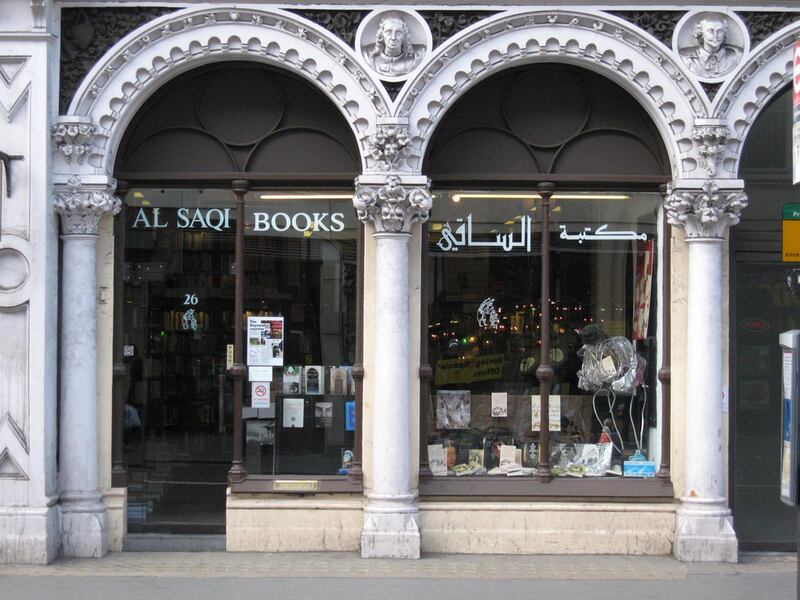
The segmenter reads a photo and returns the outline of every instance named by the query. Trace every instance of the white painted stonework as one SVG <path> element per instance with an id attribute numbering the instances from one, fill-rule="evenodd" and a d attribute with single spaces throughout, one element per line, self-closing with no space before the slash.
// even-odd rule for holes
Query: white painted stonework
<path id="1" fill-rule="evenodd" d="M 688 306 L 685 426 L 685 488 L 677 514 L 674 553 L 677 558 L 688 561 L 737 561 L 738 545 L 724 489 L 722 396 L 723 390 L 722 307 L 722 246 L 725 229 L 739 222 L 741 212 L 747 205 L 746 195 L 742 192 L 743 182 L 730 181 L 722 189 L 716 182 L 706 181 L 701 189 L 692 189 L 690 182 L 683 182 L 671 190 L 665 201 L 669 222 L 684 229 L 688 246 Z"/>
<path id="2" fill-rule="evenodd" d="M 361 555 L 366 558 L 420 558 L 420 535 L 415 495 L 412 491 L 411 444 L 411 401 L 408 378 L 409 364 L 409 239 L 412 225 L 417 221 L 424 223 L 427 219 L 432 202 L 427 179 L 404 177 L 390 174 L 385 176 L 362 176 L 358 181 L 354 202 L 359 218 L 373 227 L 376 241 L 375 290 L 374 380 L 372 398 L 372 488 L 367 494 L 361 543 Z"/>
<path id="3" fill-rule="evenodd" d="M 107 384 L 98 387 L 98 349 L 111 347 L 107 327 L 96 328 L 96 236 L 99 219 L 119 209 L 112 169 L 124 131 L 144 103 L 167 82 L 194 67 L 225 60 L 253 60 L 288 70 L 319 88 L 343 114 L 359 145 L 362 172 L 354 187 L 354 207 L 372 235 L 365 274 L 365 351 L 364 498 L 298 499 L 228 496 L 228 550 L 361 550 L 363 556 L 417 558 L 421 551 L 480 552 L 474 540 L 487 535 L 494 551 L 673 553 L 683 560 L 736 560 L 737 544 L 726 497 L 724 425 L 721 401 L 723 378 L 722 263 L 724 235 L 747 203 L 737 174 L 744 141 L 759 113 L 791 79 L 791 45 L 800 32 L 800 20 L 745 50 L 739 66 L 725 76 L 712 100 L 673 48 L 600 6 L 492 7 L 497 13 L 427 50 L 393 100 L 362 55 L 327 30 L 291 12 L 267 4 L 195 3 L 147 23 L 123 38 L 100 59 L 84 79 L 64 116 L 55 114 L 52 99 L 58 97 L 58 5 L 27 0 L 0 1 L 0 151 L 23 159 L 11 161 L 11 196 L 2 173 L 0 236 L 0 505 L 0 562 L 50 562 L 61 552 L 76 556 L 99 556 L 122 545 L 125 491 L 108 490 L 111 436 L 97 431 L 111 404 Z M 674 185 L 666 207 L 677 231 L 675 255 L 685 264 L 688 289 L 673 276 L 674 298 L 687 298 L 673 305 L 673 343 L 673 434 L 672 459 L 679 480 L 677 505 L 606 503 L 420 503 L 418 499 L 418 402 L 414 381 L 419 365 L 415 294 L 409 279 L 419 272 L 419 252 L 409 248 L 409 238 L 427 218 L 432 201 L 422 165 L 428 143 L 448 109 L 474 86 L 501 70 L 538 62 L 559 62 L 585 68 L 613 80 L 632 95 L 650 115 L 669 154 Z M 354 5 L 350 9 L 414 11 L 414 6 Z M 58 248 L 62 250 L 61 324 L 58 323 Z M 616 527 L 604 548 L 600 532 Z M 60 242 L 56 208 L 62 216 L 64 240 Z M 326 532 L 317 542 L 309 527 Z M 283 528 L 287 515 L 300 525 Z M 718 6 L 713 11 L 730 12 L 737 7 Z M 56 364 L 58 338 L 63 362 Z M 56 439 L 60 440 L 59 462 L 56 466 Z"/>
<path id="4" fill-rule="evenodd" d="M 51 38 L 34 18 L 30 3 L 13 0 L 0 5 L 0 152 L 22 158 L 11 161 L 11 179 L 5 171 L 0 176 L 0 331 L 3 341 L 0 345 L 0 562 L 48 563 L 58 555 L 60 522 L 56 478 L 56 425 L 57 255 L 58 249 L 56 217 L 50 205 L 48 178 L 50 156 L 48 112 L 50 89 L 48 70 L 52 60 Z"/>
<path id="5" fill-rule="evenodd" d="M 54 205 L 62 220 L 62 247 L 64 273 L 62 281 L 61 365 L 60 458 L 60 487 L 62 518 L 61 546 L 64 556 L 99 557 L 105 555 L 108 549 L 106 509 L 99 488 L 97 433 L 96 260 L 96 246 L 99 220 L 104 216 L 118 213 L 122 204 L 113 194 L 113 190 L 85 185 L 75 176 L 66 189 L 57 188 Z"/>

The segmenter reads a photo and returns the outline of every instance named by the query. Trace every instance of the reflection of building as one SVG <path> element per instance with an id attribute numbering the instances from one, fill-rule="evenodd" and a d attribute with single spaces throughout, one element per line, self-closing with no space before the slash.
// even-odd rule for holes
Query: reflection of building
<path id="1" fill-rule="evenodd" d="M 734 560 L 738 548 L 783 548 L 791 512 L 773 503 L 778 480 L 776 336 L 799 305 L 787 292 L 779 256 L 778 208 L 789 196 L 788 159 L 776 137 L 787 129 L 790 49 L 800 30 L 800 12 L 791 8 L 785 21 L 725 8 L 726 15 L 751 27 L 752 46 L 718 87 L 700 85 L 672 47 L 671 33 L 685 13 L 660 11 L 656 27 L 636 9 L 608 12 L 531 8 L 475 12 L 458 8 L 419 12 L 433 32 L 435 50 L 420 59 L 409 85 L 384 85 L 352 46 L 364 7 L 341 12 L 188 2 L 186 8 L 43 4 L 8 0 L 11 18 L 0 22 L 0 152 L 15 158 L 3 171 L 0 227 L 0 560 L 46 562 L 59 553 L 93 557 L 120 546 L 124 533 L 225 533 L 228 550 L 358 550 L 368 557 L 418 556 L 420 551 L 469 552 L 477 536 L 498 552 L 671 553 L 685 560 Z M 603 430 L 579 381 L 581 339 L 574 332 L 594 323 L 611 336 L 632 337 L 635 313 L 648 397 L 621 395 L 603 414 L 611 457 L 593 448 Z M 272 365 L 250 364 L 234 341 L 243 316 L 282 316 L 282 344 Z M 436 427 L 436 393 L 457 390 L 470 401 L 456 428 Z M 652 479 L 619 477 L 638 444 L 658 474 Z M 250 406 L 250 385 L 271 379 L 269 407 Z M 306 515 L 324 533 L 311 540 L 286 513 Z M 427 461 L 428 445 L 454 475 L 432 477 Z M 492 393 L 507 393 L 507 416 L 491 416 Z M 478 325 L 478 308 L 488 298 L 495 300 L 485 328 Z M 534 406 L 553 427 L 547 434 L 532 427 Z M 503 508 L 471 518 L 489 497 Z M 652 276 L 638 264 L 652 241 Z M 721 448 L 710 431 L 726 432 L 732 443 Z M 730 277 L 722 277 L 725 251 L 732 257 Z M 47 99 L 58 96 L 61 104 L 53 117 Z M 183 330 L 190 310 L 198 328 Z M 319 509 L 321 496 L 337 501 Z"/>

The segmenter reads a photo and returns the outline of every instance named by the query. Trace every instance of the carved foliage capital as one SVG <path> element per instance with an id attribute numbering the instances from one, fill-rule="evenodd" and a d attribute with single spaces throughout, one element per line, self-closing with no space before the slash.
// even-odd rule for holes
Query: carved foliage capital
<path id="1" fill-rule="evenodd" d="M 739 222 L 741 213 L 748 203 L 747 195 L 741 191 L 720 191 L 719 186 L 715 180 L 707 180 L 701 190 L 689 190 L 675 189 L 672 184 L 668 187 L 665 205 L 669 224 L 683 227 L 688 238 L 722 238 L 727 227 L 735 225 Z"/>
<path id="2" fill-rule="evenodd" d="M 379 124 L 374 134 L 369 137 L 368 141 L 369 151 L 372 157 L 383 170 L 398 169 L 403 165 L 408 156 L 411 139 L 408 134 L 408 125 Z"/>
<path id="3" fill-rule="evenodd" d="M 94 137 L 97 132 L 97 126 L 90 123 L 80 122 L 60 122 L 51 126 L 51 133 L 53 140 L 54 147 L 63 155 L 67 163 L 71 163 L 74 157 L 80 165 L 82 164 L 92 151 L 93 147 Z"/>
<path id="4" fill-rule="evenodd" d="M 388 175 L 383 184 L 374 185 L 361 183 L 356 179 L 356 190 L 353 201 L 359 218 L 362 222 L 372 222 L 377 233 L 410 233 L 411 225 L 416 221 L 425 222 L 428 218 L 432 202 L 429 180 L 425 185 L 401 185 L 400 176 Z"/>
<path id="5" fill-rule="evenodd" d="M 715 177 L 720 159 L 721 160 L 730 131 L 726 125 L 718 123 L 716 124 L 709 123 L 707 124 L 697 124 L 692 130 L 692 138 L 694 141 L 700 161 L 700 166 L 706 170 L 709 177 Z"/>
<path id="6" fill-rule="evenodd" d="M 103 189 L 91 186 L 84 186 L 79 178 L 74 177 L 69 180 L 66 189 L 57 190 L 55 194 L 54 207 L 61 218 L 63 235 L 97 235 L 100 218 L 106 214 L 115 215 L 120 211 L 122 204 L 121 200 L 114 195 L 115 183 Z"/>

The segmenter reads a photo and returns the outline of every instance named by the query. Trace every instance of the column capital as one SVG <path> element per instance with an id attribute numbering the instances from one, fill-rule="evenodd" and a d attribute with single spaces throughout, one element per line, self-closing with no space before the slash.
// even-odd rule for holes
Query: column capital
<path id="1" fill-rule="evenodd" d="M 668 185 L 664 204 L 669 224 L 683 227 L 688 239 L 723 239 L 727 227 L 738 224 L 741 212 L 748 204 L 747 196 L 743 190 L 741 181 L 724 182 L 709 179 L 703 181 L 699 189 L 686 182 L 673 182 Z"/>
<path id="2" fill-rule="evenodd" d="M 116 181 L 112 179 L 105 184 L 85 183 L 77 176 L 72 176 L 65 185 L 57 185 L 55 191 L 54 208 L 61 218 L 63 235 L 97 235 L 100 218 L 106 214 L 115 215 L 121 210 L 122 201 L 113 194 L 116 189 Z"/>
<path id="3" fill-rule="evenodd" d="M 363 222 L 373 222 L 376 234 L 387 233 L 408 234 L 411 230 L 411 225 L 416 221 L 425 222 L 428 218 L 432 203 L 432 197 L 430 191 L 430 180 L 423 176 L 405 176 L 397 174 L 367 175 L 358 177 L 355 182 L 355 191 L 353 202 L 359 219 Z"/>

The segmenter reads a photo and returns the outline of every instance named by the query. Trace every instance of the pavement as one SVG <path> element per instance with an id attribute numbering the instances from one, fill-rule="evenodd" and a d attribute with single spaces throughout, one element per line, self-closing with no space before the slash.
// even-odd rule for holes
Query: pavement
<path id="1" fill-rule="evenodd" d="M 0 598 L 19 600 L 128 600 L 174 598 L 182 600 L 246 600 L 255 599 L 284 600 L 406 600 L 523 599 L 618 600 L 629 598 L 660 600 L 664 599 L 787 600 L 797 598 L 797 558 L 795 554 L 741 554 L 738 564 L 706 563 L 683 564 L 668 556 L 585 556 L 445 555 L 427 555 L 418 561 L 363 559 L 356 553 L 320 553 L 126 552 L 112 553 L 102 559 L 59 559 L 50 565 L 0 565 Z"/>

